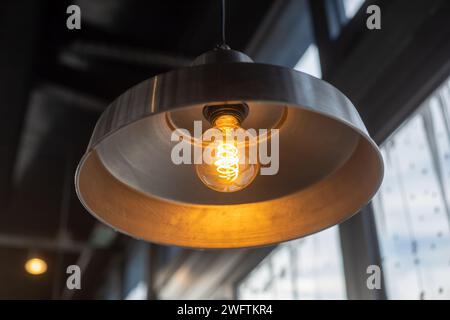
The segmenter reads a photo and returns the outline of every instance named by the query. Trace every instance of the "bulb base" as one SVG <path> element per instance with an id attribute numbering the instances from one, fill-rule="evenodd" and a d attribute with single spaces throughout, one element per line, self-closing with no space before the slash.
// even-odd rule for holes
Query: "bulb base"
<path id="1" fill-rule="evenodd" d="M 244 121 L 248 114 L 249 109 L 247 104 L 243 103 L 238 104 L 216 105 L 205 106 L 203 109 L 203 114 L 205 118 L 213 125 L 219 117 L 223 116 L 228 115 L 232 116 L 237 119 L 240 125 Z"/>

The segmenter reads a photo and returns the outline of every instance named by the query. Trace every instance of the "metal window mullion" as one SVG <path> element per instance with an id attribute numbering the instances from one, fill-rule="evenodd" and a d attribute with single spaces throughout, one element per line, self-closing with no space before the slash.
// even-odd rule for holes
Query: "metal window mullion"
<path id="1" fill-rule="evenodd" d="M 357 300 L 361 299 L 374 300 L 386 299 L 386 294 L 383 276 L 381 274 L 381 289 L 375 289 L 371 290 L 367 288 L 367 279 L 369 275 L 366 273 L 368 265 L 377 265 L 381 267 L 381 258 L 376 230 L 374 215 L 372 205 L 367 205 L 354 217 L 339 225 L 342 253 L 347 294 L 347 298 L 351 300 Z"/>
<path id="2" fill-rule="evenodd" d="M 440 161 L 439 158 L 439 148 L 436 139 L 434 124 L 432 116 L 429 101 L 428 103 L 422 112 L 424 126 L 426 135 L 426 139 L 429 146 L 431 161 L 432 159 L 432 167 L 435 174 L 437 178 L 438 186 L 439 193 L 442 199 L 445 209 L 447 215 L 447 219 L 450 228 L 450 204 L 448 203 L 448 199 L 446 195 L 446 188 Z"/>

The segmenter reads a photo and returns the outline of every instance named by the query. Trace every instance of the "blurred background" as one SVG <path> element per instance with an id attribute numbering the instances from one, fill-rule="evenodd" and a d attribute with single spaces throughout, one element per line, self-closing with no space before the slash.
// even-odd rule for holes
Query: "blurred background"
<path id="1" fill-rule="evenodd" d="M 385 180 L 379 193 L 359 214 L 342 224 L 311 236 L 274 247 L 233 250 L 190 250 L 141 242 L 118 233 L 97 221 L 83 209 L 76 196 L 73 181 L 75 168 L 85 149 L 97 119 L 110 102 L 129 87 L 154 75 L 187 65 L 198 55 L 213 48 L 220 40 L 220 0 L 173 1 L 101 0 L 43 1 L 3 0 L 0 4 L 0 298 L 5 299 L 417 299 L 450 299 L 450 81 L 450 2 L 446 0 L 277 0 L 227 1 L 227 41 L 232 48 L 247 53 L 256 61 L 294 68 L 331 82 L 354 102 L 376 142 L 380 144 L 385 162 Z M 81 267 L 81 290 L 68 290 L 66 267 L 74 264 Z M 68 30 L 66 9 L 73 3 L 81 8 L 81 30 Z M 369 30 L 366 26 L 368 6 L 376 4 L 381 8 L 381 30 Z M 369 290 L 366 284 L 370 264 L 382 268 L 382 289 Z"/>

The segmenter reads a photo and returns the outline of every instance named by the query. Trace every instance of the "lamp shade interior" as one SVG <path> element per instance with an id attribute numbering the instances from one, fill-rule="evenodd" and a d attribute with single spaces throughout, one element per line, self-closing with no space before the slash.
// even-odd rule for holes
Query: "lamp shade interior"
<path id="1" fill-rule="evenodd" d="M 352 156 L 359 142 L 359 134 L 353 129 L 338 121 L 307 110 L 296 108 L 288 108 L 286 119 L 279 128 L 279 159 L 274 159 L 269 165 L 277 166 L 279 171 L 272 175 L 258 175 L 254 182 L 238 194 L 217 192 L 206 187 L 198 178 L 192 165 L 174 164 L 171 158 L 171 151 L 178 141 L 171 141 L 172 128 L 167 124 L 165 113 L 145 118 L 123 128 L 107 138 L 95 149 L 103 165 L 115 178 L 132 188 L 150 196 L 164 200 L 190 204 L 227 205 L 266 201 L 282 197 L 309 187 L 339 169 Z M 265 105 L 259 113 L 275 108 L 281 108 L 276 105 Z M 197 113 L 199 121 L 202 114 L 201 107 L 192 107 Z M 269 146 L 271 141 L 261 141 Z"/>

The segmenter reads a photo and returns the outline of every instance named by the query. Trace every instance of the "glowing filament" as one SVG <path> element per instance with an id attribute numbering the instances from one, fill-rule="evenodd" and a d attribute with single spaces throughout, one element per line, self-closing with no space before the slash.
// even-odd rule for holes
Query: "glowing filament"
<path id="1" fill-rule="evenodd" d="M 236 180 L 239 174 L 239 160 L 238 149 L 235 145 L 228 143 L 222 143 L 217 147 L 216 152 L 216 156 L 217 160 L 214 163 L 215 166 L 220 178 L 225 179 L 230 182 Z"/>

